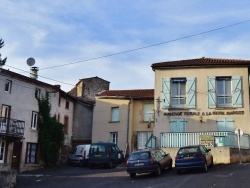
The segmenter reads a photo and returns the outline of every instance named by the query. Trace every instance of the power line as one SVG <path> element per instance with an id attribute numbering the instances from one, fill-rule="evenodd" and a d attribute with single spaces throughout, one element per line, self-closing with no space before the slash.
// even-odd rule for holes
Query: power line
<path id="1" fill-rule="evenodd" d="M 39 70 L 43 70 L 47 69 L 60 67 L 69 65 L 76 64 L 80 63 L 94 60 L 99 59 L 100 59 L 113 56 L 122 54 L 127 53 L 144 49 L 149 48 L 156 46 L 162 45 L 164 44 L 173 42 L 189 38 L 208 33 L 220 30 L 231 27 L 238 25 L 243 24 L 250 21 L 250 20 L 247 20 L 240 22 L 225 26 L 217 28 L 202 32 L 186 36 L 175 39 L 174 39 L 167 41 L 150 45 L 133 49 L 115 53 L 102 56 L 97 57 L 84 60 L 76 61 L 77 62 L 67 63 L 65 64 L 48 67 L 46 67 Z"/>

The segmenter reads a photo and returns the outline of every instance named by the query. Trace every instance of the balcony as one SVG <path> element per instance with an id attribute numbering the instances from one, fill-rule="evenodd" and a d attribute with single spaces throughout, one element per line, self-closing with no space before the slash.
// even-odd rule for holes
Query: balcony
<path id="1" fill-rule="evenodd" d="M 24 121 L 8 118 L 9 119 L 1 117 L 0 118 L 0 136 L 6 136 L 16 138 L 23 138 L 24 134 L 25 123 Z"/>

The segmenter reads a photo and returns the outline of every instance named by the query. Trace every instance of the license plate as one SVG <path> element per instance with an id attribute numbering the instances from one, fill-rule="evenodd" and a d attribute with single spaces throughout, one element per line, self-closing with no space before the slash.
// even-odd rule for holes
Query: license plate
<path id="1" fill-rule="evenodd" d="M 185 156 L 187 157 L 183 157 L 186 159 L 193 158 L 193 156 Z"/>
<path id="2" fill-rule="evenodd" d="M 135 163 L 135 166 L 143 166 L 145 164 L 143 163 Z"/>

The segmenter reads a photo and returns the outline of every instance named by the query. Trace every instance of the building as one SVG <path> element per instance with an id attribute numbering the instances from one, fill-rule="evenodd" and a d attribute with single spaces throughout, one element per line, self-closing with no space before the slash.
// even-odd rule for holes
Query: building
<path id="1" fill-rule="evenodd" d="M 54 86 L 40 81 L 33 77 L 32 78 L 21 75 L 4 69 L 0 69 L 0 108 L 1 112 L 0 123 L 0 171 L 9 171 L 13 169 L 20 172 L 40 167 L 41 163 L 39 156 L 38 131 L 39 131 L 38 118 L 39 114 L 38 99 L 48 94 L 51 105 L 51 116 L 56 116 L 59 121 L 64 124 L 64 129 L 65 135 L 64 146 L 62 149 L 62 155 L 66 154 L 65 148 L 68 148 L 71 144 L 72 129 L 73 123 L 74 98 L 61 90 L 59 86 Z"/>
<path id="2" fill-rule="evenodd" d="M 121 150 L 126 154 L 130 153 L 132 150 L 144 147 L 148 139 L 153 132 L 154 126 L 154 89 L 139 89 L 137 90 L 106 90 L 97 94 L 96 97 L 96 102 L 94 110 L 93 127 L 92 138 L 92 142 L 99 142 L 99 141 L 116 143 Z"/>
<path id="3" fill-rule="evenodd" d="M 73 147 L 80 144 L 91 144 L 92 134 L 93 113 L 93 109 L 95 104 L 95 95 L 100 92 L 104 90 L 109 90 L 109 86 L 110 82 L 107 81 L 98 77 L 92 77 L 90 78 L 80 79 L 76 86 L 68 93 L 74 97 L 75 97 L 76 101 L 74 109 L 74 119 L 72 139 L 72 147 Z"/>
<path id="4" fill-rule="evenodd" d="M 187 145 L 200 143 L 202 135 L 210 135 L 211 139 L 207 140 L 207 145 L 212 146 L 226 146 L 233 147 L 237 146 L 237 139 L 235 136 L 235 130 L 243 133 L 241 144 L 247 148 L 249 148 L 248 134 L 250 134 L 249 93 L 249 73 L 250 61 L 237 59 L 225 59 L 205 58 L 204 58 L 155 63 L 151 66 L 155 74 L 155 91 L 154 95 L 155 101 L 155 121 L 154 134 L 156 137 L 156 146 L 161 147 L 178 147 L 182 145 Z"/>

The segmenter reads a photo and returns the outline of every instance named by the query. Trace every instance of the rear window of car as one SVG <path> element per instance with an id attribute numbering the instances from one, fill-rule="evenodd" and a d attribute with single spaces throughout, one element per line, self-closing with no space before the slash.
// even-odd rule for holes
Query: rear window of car
<path id="1" fill-rule="evenodd" d="M 198 147 L 190 147 L 186 148 L 181 148 L 178 152 L 178 154 L 194 153 L 198 152 L 199 151 Z"/>
<path id="2" fill-rule="evenodd" d="M 150 157 L 149 152 L 139 152 L 135 153 L 132 153 L 129 158 L 129 160 L 138 160 L 149 159 Z"/>
<path id="3" fill-rule="evenodd" d="M 105 146 L 103 145 L 92 145 L 90 148 L 90 153 L 98 153 L 105 152 Z"/>

